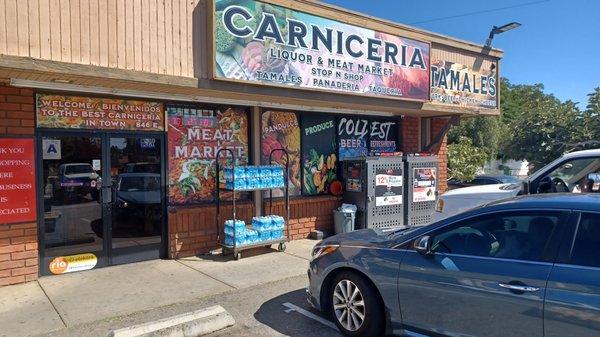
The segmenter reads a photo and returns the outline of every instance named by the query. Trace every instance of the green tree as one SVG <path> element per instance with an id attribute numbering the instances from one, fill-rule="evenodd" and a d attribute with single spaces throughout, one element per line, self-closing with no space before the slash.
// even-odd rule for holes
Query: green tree
<path id="1" fill-rule="evenodd" d="M 459 124 L 456 125 L 451 128 L 448 133 L 448 143 L 451 144 L 458 143 L 461 137 L 465 137 L 471 139 L 473 146 L 482 149 L 488 158 L 492 159 L 497 156 L 502 135 L 503 125 L 499 117 L 494 116 L 477 116 L 479 117 L 466 118 L 462 119 Z"/>
<path id="2" fill-rule="evenodd" d="M 456 143 L 448 145 L 448 177 L 464 181 L 468 181 L 473 179 L 478 169 L 482 167 L 489 155 L 481 148 L 474 146 L 472 140 L 467 137 L 460 137 Z"/>

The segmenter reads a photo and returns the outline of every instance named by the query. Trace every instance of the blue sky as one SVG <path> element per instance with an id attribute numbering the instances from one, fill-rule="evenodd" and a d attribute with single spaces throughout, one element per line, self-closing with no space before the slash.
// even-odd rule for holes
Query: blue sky
<path id="1" fill-rule="evenodd" d="M 483 44 L 492 26 L 516 21 L 522 24 L 520 28 L 495 36 L 493 46 L 502 49 L 505 53 L 501 65 L 501 76 L 507 77 L 512 83 L 521 84 L 543 83 L 547 93 L 552 93 L 563 101 L 569 99 L 579 103 L 584 108 L 587 101 L 587 94 L 600 85 L 600 0 L 553 0 L 547 1 L 525 0 L 482 1 L 474 0 L 422 0 L 418 1 L 396 0 L 324 0 L 328 3 L 438 33 Z M 521 6 L 461 17 L 425 22 L 434 19 L 502 8 L 513 6 Z"/>

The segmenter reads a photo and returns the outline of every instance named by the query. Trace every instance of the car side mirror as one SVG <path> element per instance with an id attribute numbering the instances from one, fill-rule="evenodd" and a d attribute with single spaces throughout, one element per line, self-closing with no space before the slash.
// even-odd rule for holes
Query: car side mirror
<path id="1" fill-rule="evenodd" d="M 431 237 L 426 235 L 419 238 L 414 241 L 414 249 L 419 253 L 422 255 L 427 255 L 431 254 Z"/>

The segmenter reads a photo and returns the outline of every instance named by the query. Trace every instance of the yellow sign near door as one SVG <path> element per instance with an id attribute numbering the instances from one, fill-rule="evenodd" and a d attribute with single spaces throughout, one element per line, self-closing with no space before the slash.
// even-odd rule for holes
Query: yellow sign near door
<path id="1" fill-rule="evenodd" d="M 84 254 L 80 254 L 55 258 L 50 262 L 49 267 L 50 272 L 57 275 L 67 273 L 79 271 L 89 270 L 95 267 L 97 263 L 97 258 L 94 254 L 90 253 L 86 253 Z"/>

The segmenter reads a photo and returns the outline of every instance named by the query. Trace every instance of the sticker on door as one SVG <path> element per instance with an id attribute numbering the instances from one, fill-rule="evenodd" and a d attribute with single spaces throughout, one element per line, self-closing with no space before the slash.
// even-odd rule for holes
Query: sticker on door
<path id="1" fill-rule="evenodd" d="M 50 272 L 56 275 L 73 272 L 93 269 L 97 263 L 97 258 L 94 254 L 90 253 L 86 253 L 84 254 L 80 254 L 61 257 L 56 257 L 50 262 L 49 267 Z"/>

